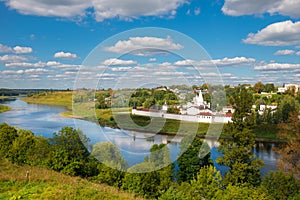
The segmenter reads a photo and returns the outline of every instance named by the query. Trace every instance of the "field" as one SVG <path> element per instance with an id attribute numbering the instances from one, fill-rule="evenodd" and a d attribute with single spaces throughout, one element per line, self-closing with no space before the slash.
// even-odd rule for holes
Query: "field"
<path id="1" fill-rule="evenodd" d="M 98 199 L 120 199 L 118 200 L 136 199 L 134 195 L 119 191 L 115 188 L 109 186 L 93 183 L 81 178 L 67 176 L 56 172 L 41 168 L 25 166 L 18 166 L 3 160 L 0 160 L 0 199 Z M 29 173 L 29 180 L 27 181 L 25 177 L 27 170 Z"/>

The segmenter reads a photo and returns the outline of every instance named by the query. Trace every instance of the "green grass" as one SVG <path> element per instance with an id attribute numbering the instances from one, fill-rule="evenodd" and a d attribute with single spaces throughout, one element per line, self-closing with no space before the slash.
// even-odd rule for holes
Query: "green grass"
<path id="1" fill-rule="evenodd" d="M 41 104 L 53 105 L 60 106 L 64 106 L 70 109 L 72 105 L 72 91 L 64 91 L 62 92 L 46 92 L 38 94 L 36 94 L 30 97 L 22 98 L 22 100 L 28 103 Z"/>
<path id="2" fill-rule="evenodd" d="M 0 105 L 0 113 L 6 112 L 11 110 L 11 108 L 7 106 L 3 105 Z"/>
<path id="3" fill-rule="evenodd" d="M 25 166 L 18 166 L 3 160 L 0 163 L 0 199 L 10 200 L 11 199 L 121 199 L 119 200 L 136 199 L 134 195 L 126 193 L 112 187 L 100 184 L 93 183 L 81 178 L 67 176 L 56 172 L 41 168 Z M 29 181 L 26 181 L 25 174 L 28 169 L 29 173 Z"/>

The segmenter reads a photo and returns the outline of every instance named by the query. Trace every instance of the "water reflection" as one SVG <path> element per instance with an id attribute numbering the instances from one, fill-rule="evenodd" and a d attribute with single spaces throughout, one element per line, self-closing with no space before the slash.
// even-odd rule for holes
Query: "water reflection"
<path id="1" fill-rule="evenodd" d="M 69 126 L 81 129 L 91 140 L 93 144 L 100 142 L 110 141 L 117 145 L 120 149 L 122 154 L 131 166 L 138 163 L 143 162 L 145 156 L 149 155 L 149 151 L 153 144 L 158 144 L 163 143 L 167 144 L 170 150 L 172 161 L 176 161 L 178 155 L 180 151 L 179 144 L 182 138 L 177 136 L 176 137 L 161 135 L 157 135 L 149 133 L 143 133 L 132 131 L 128 131 L 106 127 L 102 127 L 92 122 L 76 119 L 64 118 L 58 114 L 65 111 L 63 107 L 43 105 L 28 104 L 18 99 L 14 101 L 3 102 L 12 108 L 12 111 L 7 112 L 0 114 L 0 123 L 5 122 L 11 125 L 30 130 L 38 135 L 42 135 L 45 137 L 51 137 L 54 132 L 58 132 L 63 126 Z M 279 156 L 271 149 L 276 146 L 274 143 L 260 142 L 256 146 L 253 151 L 257 157 L 263 160 L 265 164 L 261 170 L 262 175 L 266 174 L 269 170 L 273 170 L 277 169 L 277 161 Z M 219 165 L 215 162 L 216 158 L 222 155 L 217 150 L 219 143 L 213 140 L 207 139 L 207 142 L 211 149 L 211 155 L 216 167 L 220 170 L 223 175 L 226 172 L 227 168 Z"/>

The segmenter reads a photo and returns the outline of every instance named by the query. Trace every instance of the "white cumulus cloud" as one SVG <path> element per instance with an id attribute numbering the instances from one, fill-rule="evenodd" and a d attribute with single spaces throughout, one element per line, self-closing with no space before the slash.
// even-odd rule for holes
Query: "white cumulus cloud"
<path id="1" fill-rule="evenodd" d="M 90 0 L 83 0 L 85 1 L 79 0 L 25 0 L 27 1 L 19 0 L 7 0 L 6 5 L 12 9 L 16 10 L 22 14 L 29 15 L 47 16 L 62 17 L 70 17 L 81 16 L 85 15 L 85 10 L 92 5 Z"/>
<path id="2" fill-rule="evenodd" d="M 34 52 L 33 51 L 31 47 L 27 47 L 15 46 L 13 49 L 15 53 L 20 54 L 26 54 Z"/>
<path id="3" fill-rule="evenodd" d="M 292 55 L 296 52 L 294 50 L 290 50 L 287 49 L 283 50 L 279 50 L 274 53 L 274 55 Z"/>
<path id="4" fill-rule="evenodd" d="M 255 44 L 267 46 L 280 46 L 299 45 L 300 43 L 300 22 L 293 22 L 289 20 L 287 21 L 279 22 L 268 25 L 268 26 L 254 34 L 255 33 L 250 33 L 247 38 L 243 40 L 244 43 L 251 44 Z"/>
<path id="5" fill-rule="evenodd" d="M 17 62 L 27 61 L 28 59 L 27 57 L 16 55 L 2 55 L 4 56 L 0 56 L 0 62 L 6 63 Z"/>
<path id="6" fill-rule="evenodd" d="M 176 14 L 176 9 L 186 2 L 186 0 L 137 0 L 139 1 L 133 0 L 124 0 L 120 1 L 110 0 L 91 0 L 95 11 L 95 16 L 97 21 L 103 21 L 103 20 L 117 17 L 124 20 L 129 20 L 133 18 L 137 18 L 143 16 L 160 16 L 169 15 L 171 16 Z"/>
<path id="7" fill-rule="evenodd" d="M 76 59 L 77 57 L 77 55 L 69 52 L 65 52 L 61 51 L 62 52 L 57 52 L 54 54 L 54 58 L 69 59 Z"/>
<path id="8" fill-rule="evenodd" d="M 198 67 L 203 67 L 215 65 L 219 67 L 234 66 L 248 66 L 253 64 L 256 60 L 253 58 L 240 57 L 228 58 L 226 57 L 221 59 L 203 60 L 199 61 L 191 60 L 181 60 L 174 63 L 176 65 L 183 66 L 187 66 L 192 65 Z"/>
<path id="9" fill-rule="evenodd" d="M 0 44 L 0 53 L 7 53 L 12 51 L 12 48 L 4 45 L 2 44 Z"/>
<path id="10" fill-rule="evenodd" d="M 277 14 L 288 16 L 295 18 L 299 18 L 300 16 L 300 1 L 298 0 L 225 0 L 225 2 L 222 8 L 223 13 L 229 15 L 233 16 L 250 15 L 254 15 L 268 13 L 272 15 Z"/>
<path id="11" fill-rule="evenodd" d="M 115 58 L 111 58 L 109 59 L 108 59 L 102 62 L 103 65 L 108 65 L 112 66 L 119 65 L 136 65 L 137 63 L 137 61 L 131 60 L 123 60 Z"/>
<path id="12" fill-rule="evenodd" d="M 116 17 L 122 20 L 128 20 L 145 16 L 174 16 L 176 13 L 176 9 L 186 2 L 186 0 L 138 0 L 140 1 L 132 0 L 124 0 L 120 1 L 112 0 L 25 0 L 27 1 L 19 0 L 5 0 L 5 3 L 9 8 L 17 10 L 19 13 L 27 15 L 33 15 L 55 17 L 71 18 L 78 17 L 83 17 L 90 14 L 94 16 L 97 21 L 102 21 L 106 19 L 116 18 Z M 93 11 L 86 9 L 92 8 Z"/>
<path id="13" fill-rule="evenodd" d="M 254 67 L 255 70 L 261 70 L 265 71 L 270 70 L 285 70 L 298 69 L 300 68 L 300 64 L 284 63 L 268 63 L 264 64 L 261 64 Z"/>
<path id="14" fill-rule="evenodd" d="M 21 62 L 17 62 L 9 63 L 5 64 L 6 67 L 21 68 L 33 68 L 31 67 L 38 68 L 45 67 L 46 65 L 46 63 L 40 61 L 36 63 Z"/>
<path id="15" fill-rule="evenodd" d="M 179 44 L 174 43 L 171 38 L 171 37 L 168 36 L 167 38 L 149 37 L 130 37 L 129 40 L 121 40 L 115 43 L 113 46 L 105 47 L 104 50 L 111 52 L 119 53 L 123 54 L 126 53 L 130 53 L 135 55 L 144 56 L 152 55 L 157 54 L 168 53 L 168 51 L 175 50 L 179 50 L 183 48 L 183 46 Z"/>

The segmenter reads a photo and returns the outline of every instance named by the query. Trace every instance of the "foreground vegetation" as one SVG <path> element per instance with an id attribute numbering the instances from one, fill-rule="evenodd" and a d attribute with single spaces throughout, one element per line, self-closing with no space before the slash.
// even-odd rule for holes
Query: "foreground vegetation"
<path id="1" fill-rule="evenodd" d="M 7 106 L 3 105 L 0 105 L 0 113 L 6 112 L 11 110 L 11 108 Z"/>
<path id="2" fill-rule="evenodd" d="M 106 200 L 115 199 L 135 199 L 134 195 L 128 194 L 110 186 L 94 183 L 79 177 L 72 177 L 54 171 L 39 167 L 29 166 L 28 165 L 24 166 L 17 165 L 2 159 L 0 162 L 0 199 L 71 199 L 108 199 Z M 26 172 L 28 172 L 28 180 L 26 177 Z"/>

